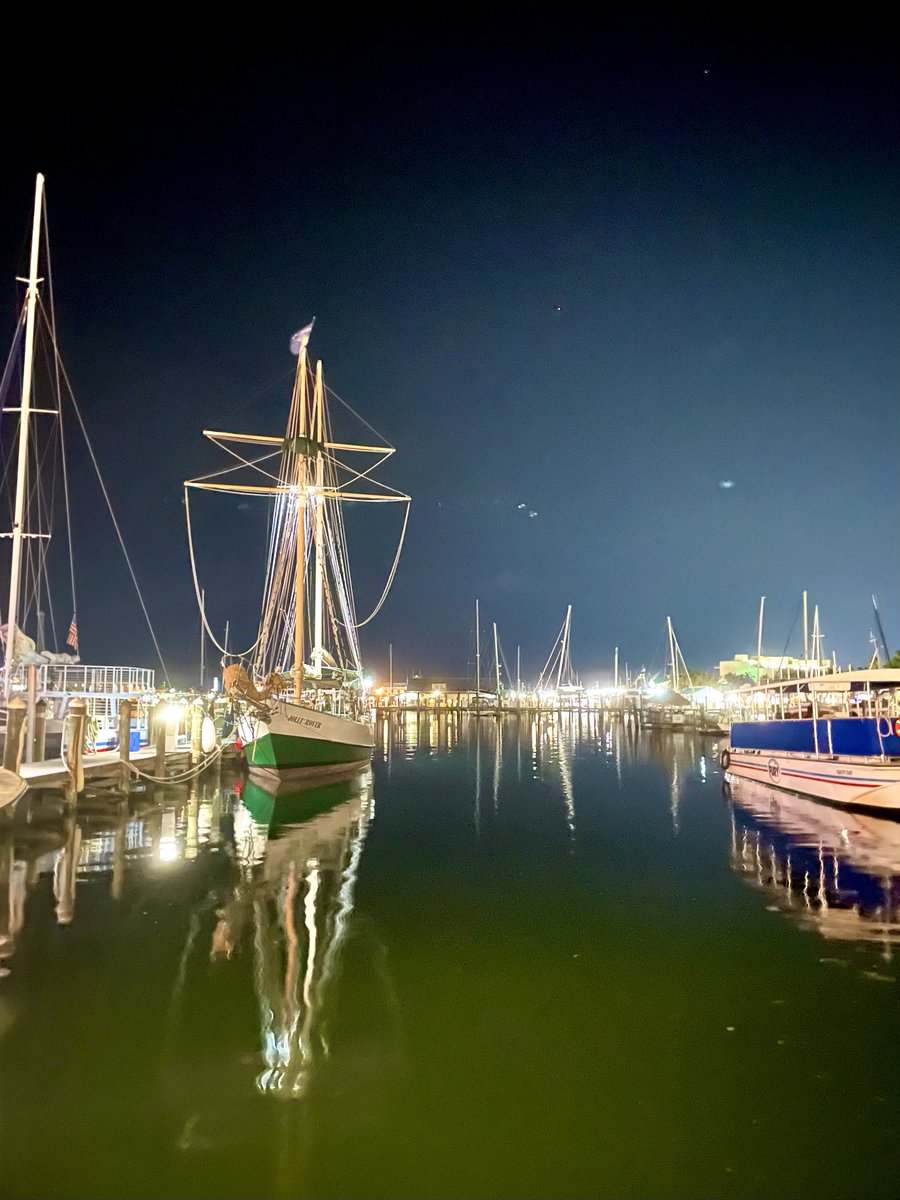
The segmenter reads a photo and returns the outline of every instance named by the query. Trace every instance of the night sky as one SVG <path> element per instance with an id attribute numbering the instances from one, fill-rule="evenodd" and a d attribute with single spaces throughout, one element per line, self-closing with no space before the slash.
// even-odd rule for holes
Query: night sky
<path id="1" fill-rule="evenodd" d="M 20 65 L 4 75 L 4 185 L 0 199 L 0 318 L 11 339 L 26 257 L 35 170 L 45 172 L 60 340 L 172 677 L 186 683 L 196 674 L 198 625 L 186 545 L 181 481 L 225 464 L 203 427 L 280 434 L 290 394 L 289 334 L 316 315 L 311 354 L 324 358 L 327 382 L 399 448 L 383 477 L 414 496 L 406 551 L 388 605 L 363 635 L 364 655 L 378 672 L 393 641 L 397 671 L 466 670 L 478 595 L 485 629 L 496 619 L 507 656 L 536 674 L 572 602 L 572 660 L 588 682 L 611 668 L 614 644 L 631 665 L 662 668 L 664 617 L 671 614 L 689 665 L 705 666 L 755 646 L 759 594 L 767 594 L 766 651 L 782 654 L 803 587 L 821 608 L 826 649 L 843 663 L 868 659 L 872 591 L 878 595 L 892 650 L 900 643 L 897 549 L 900 346 L 900 133 L 896 60 L 884 30 L 727 28 L 642 14 L 576 24 L 550 7 L 520 11 L 514 28 L 488 28 L 456 11 L 443 28 L 381 18 L 373 26 L 276 27 L 267 43 L 144 33 L 115 55 L 80 28 L 77 53 L 57 43 L 30 99 Z M 79 621 L 84 659 L 157 665 L 100 497 L 78 448 L 73 450 Z M 263 507 L 205 496 L 195 500 L 199 563 L 212 622 L 246 646 L 254 637 L 261 586 Z M 369 612 L 390 565 L 401 509 L 348 516 L 358 611 Z"/>

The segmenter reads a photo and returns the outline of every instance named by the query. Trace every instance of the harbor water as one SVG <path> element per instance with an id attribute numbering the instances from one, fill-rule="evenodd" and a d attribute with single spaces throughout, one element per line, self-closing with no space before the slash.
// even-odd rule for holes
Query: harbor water
<path id="1" fill-rule="evenodd" d="M 214 768 L 189 788 L 137 788 L 127 797 L 89 791 L 72 815 L 57 792 L 29 793 L 0 819 L 0 1195 L 11 1197 L 891 1197 L 900 1187 L 900 1056 L 895 1028 L 900 990 L 900 823 L 844 813 L 753 784 L 724 783 L 712 737 L 652 730 L 593 714 L 523 720 L 412 713 L 380 721 L 372 770 L 315 788 L 268 788 Z"/>

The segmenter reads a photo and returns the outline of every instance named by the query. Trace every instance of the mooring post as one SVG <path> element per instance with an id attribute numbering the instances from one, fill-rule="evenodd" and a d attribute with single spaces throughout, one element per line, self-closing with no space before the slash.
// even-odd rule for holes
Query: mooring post
<path id="1" fill-rule="evenodd" d="M 26 762 L 34 762 L 34 743 L 37 697 L 38 671 L 36 666 L 28 666 L 27 671 L 27 738 L 25 744 L 24 758 Z"/>
<path id="2" fill-rule="evenodd" d="M 204 711 L 201 701 L 197 700 L 191 707 L 190 732 L 190 756 L 192 765 L 198 763 L 202 757 L 202 731 L 204 716 Z"/>
<path id="3" fill-rule="evenodd" d="M 69 703 L 67 715 L 67 731 L 66 764 L 72 779 L 72 786 L 76 794 L 84 790 L 84 767 L 83 763 L 87 717 L 87 704 L 83 698 L 77 696 Z"/>
<path id="4" fill-rule="evenodd" d="M 42 698 L 35 703 L 35 718 L 33 734 L 33 761 L 43 762 L 46 754 L 46 729 L 49 706 L 48 700 Z"/>
<path id="5" fill-rule="evenodd" d="M 118 735 L 120 766 L 120 782 L 123 787 L 129 785 L 131 772 L 129 767 L 131 750 L 131 735 L 132 701 L 128 698 L 124 698 L 119 701 L 118 722 Z"/>
<path id="6" fill-rule="evenodd" d="M 157 778 L 165 778 L 166 741 L 167 729 L 166 719 L 164 715 L 166 707 L 164 703 L 158 703 L 153 710 L 151 725 L 155 738 L 155 749 L 156 753 L 154 771 Z"/>
<path id="7" fill-rule="evenodd" d="M 3 760 L 3 767 L 18 774 L 21 765 L 24 742 L 27 702 L 20 696 L 15 696 L 9 701 L 7 709 L 7 726 Z"/>

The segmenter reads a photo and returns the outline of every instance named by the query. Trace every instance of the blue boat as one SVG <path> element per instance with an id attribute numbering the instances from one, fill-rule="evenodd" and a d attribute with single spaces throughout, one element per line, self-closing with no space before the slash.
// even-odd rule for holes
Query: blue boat
<path id="1" fill-rule="evenodd" d="M 842 806 L 900 813 L 900 670 L 886 668 L 838 673 L 748 688 L 753 718 L 732 723 L 729 744 L 721 753 L 721 765 L 727 775 L 757 781 Z"/>

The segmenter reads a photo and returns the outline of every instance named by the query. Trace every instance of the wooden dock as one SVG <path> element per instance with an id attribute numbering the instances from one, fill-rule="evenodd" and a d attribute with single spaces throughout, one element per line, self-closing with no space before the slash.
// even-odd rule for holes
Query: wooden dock
<path id="1" fill-rule="evenodd" d="M 57 786 L 69 782 L 71 777 L 61 757 L 38 762 L 22 763 L 17 774 L 31 787 Z M 121 758 L 118 751 L 84 753 L 82 763 L 85 777 L 96 781 L 106 776 L 121 777 Z M 129 761 L 142 764 L 140 769 L 149 774 L 154 774 L 158 754 L 153 746 L 130 752 Z M 190 748 L 166 754 L 166 765 L 181 765 L 190 759 Z"/>

